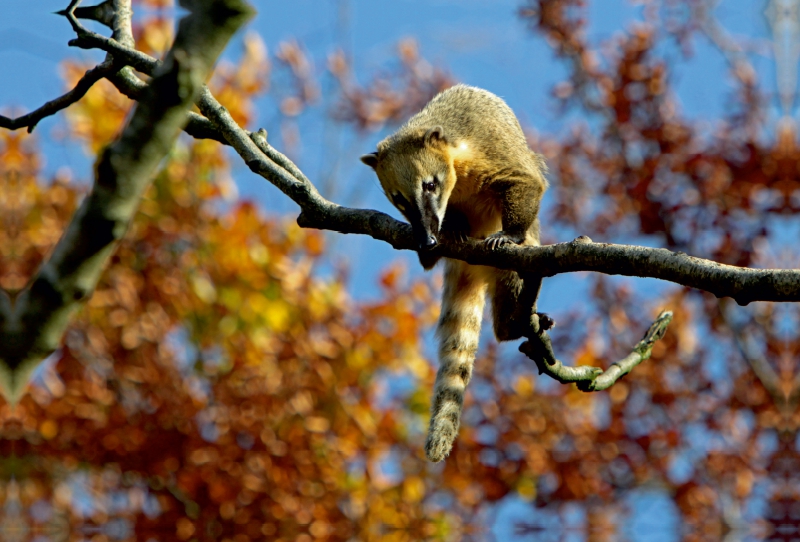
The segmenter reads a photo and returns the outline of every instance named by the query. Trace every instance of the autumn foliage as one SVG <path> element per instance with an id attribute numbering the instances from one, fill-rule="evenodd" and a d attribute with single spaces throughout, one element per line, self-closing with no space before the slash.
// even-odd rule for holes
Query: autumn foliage
<path id="1" fill-rule="evenodd" d="M 585 540 L 621 540 L 639 499 L 656 494 L 675 523 L 673 540 L 716 540 L 737 529 L 750 537 L 789 541 L 798 528 L 800 352 L 796 307 L 762 303 L 743 309 L 697 292 L 667 286 L 648 293 L 637 281 L 590 277 L 590 301 L 578 312 L 555 311 L 554 347 L 574 363 L 604 366 L 627 352 L 660 307 L 675 311 L 674 322 L 647 362 L 607 392 L 591 394 L 538 377 L 529 359 L 491 344 L 481 350 L 465 407 L 464 426 L 453 453 L 443 465 L 426 463 L 422 449 L 435 368 L 423 337 L 439 316 L 436 279 L 414 278 L 400 265 L 389 265 L 379 278 L 380 298 L 356 303 L 348 293 L 347 269 L 330 272 L 329 238 L 236 197 L 230 155 L 218 142 L 186 139 L 177 145 L 141 205 L 140 213 L 92 297 L 18 405 L 0 405 L 0 533 L 19 533 L 16 539 L 83 540 L 358 540 L 487 539 L 494 523 L 491 514 L 511 502 L 529 505 L 532 514 L 517 525 L 519 534 L 576 529 Z M 549 158 L 552 183 L 543 236 L 550 243 L 558 231 L 572 231 L 602 240 L 639 234 L 662 246 L 737 265 L 788 267 L 775 245 L 780 221 L 800 206 L 797 134 L 791 121 L 772 127 L 764 122 L 763 97 L 753 71 L 734 64 L 732 106 L 710 136 L 684 117 L 670 88 L 670 65 L 659 53 L 659 43 L 676 42 L 687 55 L 699 28 L 650 9 L 604 50 L 585 39 L 585 4 L 580 0 L 529 0 L 518 13 L 568 67 L 568 78 L 553 89 L 553 98 L 565 111 L 578 109 L 586 120 L 563 136 L 539 135 L 532 143 Z M 64 170 L 46 180 L 38 138 L 2 130 L 0 144 L 0 287 L 20 290 L 59 237 L 87 187 Z M 348 129 L 374 129 L 400 122 L 453 80 L 446 70 L 428 65 L 412 41 L 402 42 L 394 68 L 359 86 L 344 55 L 335 51 L 327 60 L 329 73 L 340 87 L 335 119 Z M 240 124 L 251 127 L 255 97 L 268 91 L 273 70 L 289 70 L 293 93 L 278 100 L 286 120 L 317 104 L 319 88 L 301 43 L 287 42 L 269 53 L 258 36 L 248 35 L 239 63 L 221 65 L 209 87 Z M 66 113 L 69 135 L 95 153 L 115 136 L 132 104 L 103 80 Z M 137 47 L 149 53 L 163 51 L 170 44 L 172 22 L 155 15 L 138 22 Z M 73 84 L 87 67 L 64 65 L 66 85 Z"/>

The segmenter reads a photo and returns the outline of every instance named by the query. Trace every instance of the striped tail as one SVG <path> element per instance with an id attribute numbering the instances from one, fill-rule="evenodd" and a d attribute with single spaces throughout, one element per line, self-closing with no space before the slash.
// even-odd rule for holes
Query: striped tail
<path id="1" fill-rule="evenodd" d="M 445 264 L 444 291 L 440 318 L 437 331 L 440 342 L 439 354 L 440 364 L 435 383 L 430 422 L 425 448 L 427 458 L 434 462 L 439 462 L 449 455 L 454 441 L 458 433 L 465 389 L 471 377 L 475 356 L 477 351 L 486 292 L 486 281 L 484 268 L 471 266 L 461 261 L 446 259 Z"/>

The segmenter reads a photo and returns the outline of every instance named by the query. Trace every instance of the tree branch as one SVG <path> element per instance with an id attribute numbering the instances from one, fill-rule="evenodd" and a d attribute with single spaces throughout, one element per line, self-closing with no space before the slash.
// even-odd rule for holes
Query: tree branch
<path id="1" fill-rule="evenodd" d="M 742 306 L 754 301 L 800 302 L 800 270 L 774 269 L 752 269 L 723 264 L 666 249 L 592 242 L 588 237 L 582 236 L 572 242 L 538 247 L 524 247 L 508 245 L 492 251 L 479 240 L 460 242 L 443 240 L 436 250 L 441 256 L 465 261 L 477 265 L 485 265 L 548 277 L 567 272 L 590 271 L 611 275 L 620 275 L 660 279 L 712 293 L 717 297 L 731 297 Z M 265 132 L 250 132 L 240 127 L 205 87 L 197 104 L 204 116 L 192 115 L 186 131 L 200 137 L 221 140 L 232 146 L 252 170 L 274 184 L 301 207 L 298 224 L 304 227 L 367 235 L 389 243 L 396 249 L 416 250 L 410 226 L 378 211 L 343 207 L 325 199 L 294 164 L 268 144 Z M 159 67 L 160 61 L 96 34 L 81 39 L 82 46 L 96 47 L 113 54 L 116 59 L 134 66 L 145 74 Z"/>
<path id="2" fill-rule="evenodd" d="M 49 259 L 44 263 L 27 288 L 14 299 L 0 299 L 0 361 L 0 386 L 8 399 L 15 402 L 34 367 L 58 347 L 71 315 L 91 293 L 118 241 L 125 233 L 137 209 L 140 199 L 160 162 L 168 152 L 186 121 L 188 110 L 200 92 L 218 56 L 233 34 L 254 12 L 244 0 L 187 0 L 181 3 L 191 11 L 180 23 L 175 42 L 163 63 L 153 73 L 153 79 L 119 138 L 102 152 L 95 167 L 95 185 L 75 214 Z M 74 11 L 80 0 L 73 0 L 66 11 L 67 18 L 76 23 Z"/>
<path id="3" fill-rule="evenodd" d="M 522 247 L 509 245 L 497 250 L 489 250 L 482 241 L 474 240 L 456 243 L 445 239 L 436 249 L 441 256 L 547 277 L 566 272 L 593 271 L 607 274 L 658 278 L 709 292 L 719 297 L 731 297 L 743 305 L 753 301 L 800 301 L 800 271 L 747 269 L 722 264 L 663 249 L 594 243 L 583 235 L 573 242 L 541 247 Z M 397 249 L 416 250 L 410 226 L 378 211 L 342 207 L 323 198 L 304 174 L 288 159 L 269 145 L 264 129 L 254 133 L 241 128 L 205 87 L 197 104 L 203 116 L 193 114 L 185 130 L 195 137 L 214 139 L 232 146 L 252 171 L 266 178 L 300 206 L 298 225 L 347 233 L 365 234 L 387 242 Z M 555 356 L 548 336 L 534 318 L 536 330 L 519 349 L 535 361 L 541 371 L 561 382 L 576 382 L 584 392 L 607 389 L 641 362 L 649 358 L 654 342 L 663 337 L 673 313 L 663 311 L 630 354 L 604 371 L 595 367 L 571 367 L 563 365 Z M 75 41 L 80 46 L 96 46 L 148 73 L 159 65 L 159 61 L 97 35 L 86 35 Z M 143 85 L 135 79 L 124 81 L 122 92 L 134 94 Z"/>
<path id="4" fill-rule="evenodd" d="M 42 119 L 52 115 L 66 108 L 81 99 L 95 83 L 117 71 L 119 67 L 109 62 L 104 62 L 87 71 L 74 88 L 63 95 L 46 103 L 37 109 L 27 114 L 13 119 L 0 114 L 0 128 L 6 128 L 10 130 L 16 130 L 26 126 L 30 134 Z"/>
<path id="5" fill-rule="evenodd" d="M 84 7 L 75 7 L 72 12 L 76 18 L 91 20 L 98 22 L 110 28 L 114 29 L 114 22 L 119 12 L 117 4 L 119 0 L 106 0 L 99 5 Z M 68 9 L 56 12 L 55 14 L 67 16 Z"/>
<path id="6" fill-rule="evenodd" d="M 656 341 L 662 339 L 673 316 L 671 311 L 663 311 L 651 325 L 645 334 L 642 340 L 637 343 L 630 354 L 621 360 L 614 363 L 604 371 L 600 367 L 588 366 L 566 366 L 555 357 L 549 337 L 544 330 L 539 327 L 538 318 L 533 318 L 533 330 L 528 339 L 520 345 L 519 350 L 535 362 L 539 370 L 540 374 L 544 373 L 561 383 L 576 383 L 579 389 L 587 392 L 605 390 L 631 371 L 635 366 L 649 358 Z"/>

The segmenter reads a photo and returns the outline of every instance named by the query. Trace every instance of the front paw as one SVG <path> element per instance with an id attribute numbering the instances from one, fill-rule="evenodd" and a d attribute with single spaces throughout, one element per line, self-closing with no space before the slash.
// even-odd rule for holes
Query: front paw
<path id="1" fill-rule="evenodd" d="M 509 243 L 520 244 L 524 241 L 524 235 L 516 235 L 508 234 L 502 230 L 487 237 L 484 241 L 492 251 Z"/>

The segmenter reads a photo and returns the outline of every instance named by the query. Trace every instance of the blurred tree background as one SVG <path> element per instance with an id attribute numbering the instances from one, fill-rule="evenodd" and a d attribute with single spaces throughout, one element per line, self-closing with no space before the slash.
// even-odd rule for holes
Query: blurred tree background
<path id="1" fill-rule="evenodd" d="M 546 296 L 566 304 L 542 307 L 555 317 L 554 346 L 575 363 L 604 366 L 628 351 L 660 307 L 675 311 L 674 321 L 650 359 L 606 393 L 586 394 L 537 376 L 531 360 L 485 337 L 467 397 L 464 426 L 453 453 L 444 464 L 428 464 L 422 451 L 435 363 L 428 339 L 438 314 L 439 282 L 408 264 L 350 258 L 340 235 L 298 229 L 285 203 L 237 197 L 237 181 L 248 173 L 221 144 L 185 138 L 174 148 L 97 290 L 18 405 L 0 405 L 0 535 L 7 541 L 246 540 L 760 540 L 791 541 L 800 537 L 800 363 L 800 313 L 795 305 L 758 303 L 742 308 L 702 293 L 649 281 L 590 275 L 545 281 Z M 518 5 L 514 23 L 546 43 L 561 69 L 549 99 L 561 128 L 550 134 L 527 122 L 532 146 L 548 158 L 551 182 L 543 217 L 544 242 L 564 241 L 583 233 L 598 241 L 629 241 L 678 250 L 739 266 L 796 268 L 800 172 L 795 106 L 799 2 L 765 2 L 774 41 L 734 39 L 714 21 L 713 3 L 702 0 L 640 0 L 631 20 L 621 21 L 612 39 L 589 39 L 592 11 L 584 0 L 529 0 Z M 354 158 L 458 78 L 457 73 L 422 58 L 423 45 L 408 37 L 375 72 L 355 73 L 357 50 L 333 49 L 315 64 L 302 40 L 280 41 L 250 32 L 242 39 L 240 55 L 219 65 L 210 87 L 241 125 L 255 130 L 256 100 L 272 99 L 271 140 L 303 164 L 303 121 L 326 125 L 327 141 L 352 142 Z M 19 290 L 55 243 L 87 187 L 65 169 L 45 175 L 42 135 L 1 131 L 0 141 L 0 286 Z M 115 137 L 132 103 L 103 81 L 67 112 L 61 136 L 95 152 Z M 681 90 L 709 84 L 706 80 L 677 81 L 673 73 L 710 42 L 728 63 L 728 94 L 718 116 L 694 119 L 681 113 Z M 169 0 L 140 0 L 136 26 L 137 48 L 157 56 L 171 44 L 175 13 Z M 325 194 L 344 203 L 363 204 L 363 191 L 333 164 L 317 182 Z M 754 65 L 753 55 L 774 54 L 777 84 Z M 366 266 L 376 287 L 366 297 L 349 275 Z M 88 66 L 70 61 L 62 64 L 66 87 L 71 87 Z M 578 294 L 551 291 L 579 279 Z M 536 111 L 519 111 L 522 119 L 536 119 Z"/>

